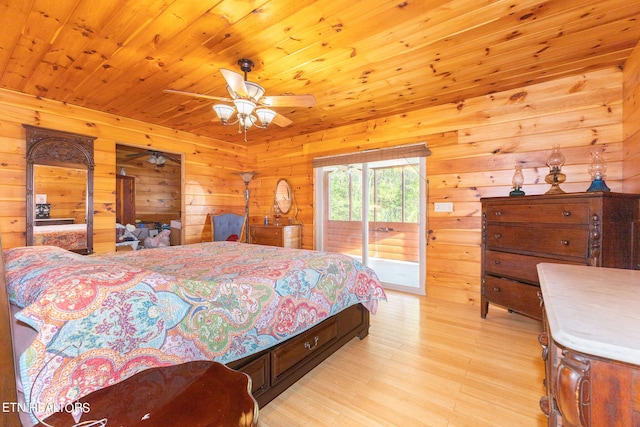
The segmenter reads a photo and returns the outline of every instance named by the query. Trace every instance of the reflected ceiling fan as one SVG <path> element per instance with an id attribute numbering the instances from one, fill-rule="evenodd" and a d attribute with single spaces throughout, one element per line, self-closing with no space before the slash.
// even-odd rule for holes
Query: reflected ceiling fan
<path id="1" fill-rule="evenodd" d="M 163 167 L 168 160 L 172 161 L 179 164 L 181 163 L 180 159 L 166 153 L 154 150 L 146 150 L 148 151 L 135 154 L 126 155 L 127 159 L 123 161 L 130 161 L 141 157 L 148 156 L 147 162 L 152 164 L 158 167 Z"/>
<path id="2" fill-rule="evenodd" d="M 247 80 L 247 73 L 251 72 L 255 64 L 249 59 L 244 58 L 237 61 L 244 75 L 221 67 L 220 71 L 227 83 L 226 88 L 230 97 L 220 97 L 203 94 L 166 89 L 164 92 L 220 101 L 233 104 L 215 104 L 213 108 L 223 125 L 233 125 L 238 124 L 238 133 L 244 132 L 246 141 L 246 131 L 252 126 L 266 128 L 271 122 L 281 127 L 288 126 L 292 121 L 267 107 L 311 107 L 315 105 L 316 101 L 313 95 L 292 95 L 264 96 L 265 89 L 256 83 Z"/>

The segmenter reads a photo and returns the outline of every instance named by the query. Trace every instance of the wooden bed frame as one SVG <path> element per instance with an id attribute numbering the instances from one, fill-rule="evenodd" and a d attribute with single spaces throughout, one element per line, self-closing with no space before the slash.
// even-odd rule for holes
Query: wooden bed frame
<path id="1" fill-rule="evenodd" d="M 252 379 L 252 393 L 261 408 L 272 400 L 341 347 L 356 336 L 362 339 L 367 336 L 370 323 L 370 313 L 363 305 L 357 304 L 327 319 L 305 332 L 262 352 L 228 364 L 231 368 L 247 373 Z M 13 356 L 13 342 L 11 334 L 11 315 L 6 283 L 4 254 L 0 248 L 0 400 L 3 405 L 10 405 L 17 402 L 17 387 L 15 381 L 15 368 Z M 1 410 L 0 415 L 0 425 L 7 427 L 21 426 L 18 412 Z"/>

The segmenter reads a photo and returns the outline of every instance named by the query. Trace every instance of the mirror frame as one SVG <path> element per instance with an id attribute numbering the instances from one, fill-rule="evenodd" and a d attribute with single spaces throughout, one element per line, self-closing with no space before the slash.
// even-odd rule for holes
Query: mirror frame
<path id="1" fill-rule="evenodd" d="M 293 194 L 291 186 L 289 182 L 286 179 L 282 178 L 278 180 L 276 187 L 274 203 L 278 206 L 282 214 L 287 215 L 291 210 L 293 203 Z M 288 205 L 285 210 L 283 207 L 283 201 L 278 200 L 278 195 L 280 191 L 281 186 L 285 186 L 288 194 Z"/>
<path id="2" fill-rule="evenodd" d="M 31 247 L 34 243 L 35 208 L 34 197 L 35 186 L 34 165 L 38 164 L 81 169 L 87 169 L 86 196 L 86 238 L 87 246 L 85 250 L 73 250 L 83 254 L 93 254 L 94 176 L 94 142 L 96 138 L 83 135 L 37 127 L 24 124 L 23 126 L 26 130 L 26 149 L 27 171 L 26 198 L 26 245 Z"/>

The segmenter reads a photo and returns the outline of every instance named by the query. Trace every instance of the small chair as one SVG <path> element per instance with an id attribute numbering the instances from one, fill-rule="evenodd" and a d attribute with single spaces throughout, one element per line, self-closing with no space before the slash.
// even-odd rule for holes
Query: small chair
<path id="1" fill-rule="evenodd" d="M 238 241 L 245 242 L 245 227 L 246 223 L 245 216 L 233 213 L 225 213 L 217 215 L 211 215 L 213 241 Z"/>

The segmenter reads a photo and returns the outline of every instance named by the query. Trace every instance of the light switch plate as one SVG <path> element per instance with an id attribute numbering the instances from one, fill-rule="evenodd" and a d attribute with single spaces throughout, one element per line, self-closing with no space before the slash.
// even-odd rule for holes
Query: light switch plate
<path id="1" fill-rule="evenodd" d="M 434 205 L 434 211 L 437 212 L 453 212 L 453 203 L 451 202 L 435 202 Z"/>

